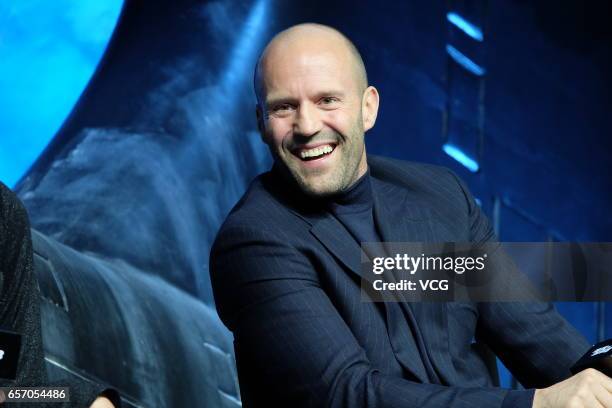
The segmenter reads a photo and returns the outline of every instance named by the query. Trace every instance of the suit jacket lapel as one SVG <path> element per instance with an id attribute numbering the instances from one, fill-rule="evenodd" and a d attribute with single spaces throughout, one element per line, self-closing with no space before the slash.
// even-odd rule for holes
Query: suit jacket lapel
<path id="1" fill-rule="evenodd" d="M 422 303 L 409 304 L 403 303 L 394 303 L 395 309 L 384 304 L 387 317 L 387 327 L 390 339 L 398 361 L 404 368 L 421 382 L 435 382 L 449 385 L 448 375 L 452 375 L 454 369 L 448 353 L 447 317 L 443 305 L 436 303 Z M 434 232 L 431 214 L 422 196 L 411 191 L 405 186 L 395 187 L 377 178 L 375 169 L 372 165 L 372 184 L 374 200 L 374 217 L 383 241 L 390 242 L 435 242 L 441 240 Z M 361 264 L 361 248 L 350 234 L 338 220 L 329 214 L 313 213 L 292 210 L 300 205 L 286 205 L 291 211 L 311 224 L 311 233 L 358 279 L 362 279 Z M 399 307 L 405 314 L 412 333 L 405 333 L 406 326 L 396 323 L 404 317 L 397 314 Z M 274 180 L 267 180 L 267 185 L 274 189 Z M 382 179 L 386 179 L 385 169 L 380 167 Z M 277 195 L 284 196 L 283 188 Z M 366 274 L 365 278 L 370 279 L 371 274 Z"/>
<path id="2" fill-rule="evenodd" d="M 438 240 L 432 227 L 431 212 L 420 196 L 413 194 L 409 189 L 393 187 L 373 177 L 374 215 L 384 242 L 434 242 Z M 412 346 L 423 355 L 419 356 L 422 360 L 431 381 L 443 384 L 450 384 L 448 376 L 444 373 L 452 373 L 454 369 L 448 351 L 447 319 L 444 304 L 436 302 L 415 302 L 411 303 L 399 302 L 404 311 L 414 338 Z"/>
<path id="3" fill-rule="evenodd" d="M 361 267 L 361 259 L 362 253 L 361 248 L 350 234 L 335 217 L 328 215 L 313 222 L 311 233 L 343 264 L 359 279 L 371 279 L 371 274 L 362 274 Z M 397 359 L 404 369 L 422 382 L 428 382 L 428 375 L 421 361 L 417 347 L 409 333 L 406 333 L 405 327 L 400 320 L 405 318 L 401 314 L 401 307 L 395 303 L 384 303 L 389 338 Z"/>
<path id="4" fill-rule="evenodd" d="M 326 215 L 315 220 L 310 221 L 314 224 L 311 228 L 311 233 L 343 264 L 359 278 L 362 278 L 361 267 L 361 249 L 355 240 L 339 221 L 334 217 L 327 213 Z"/>
<path id="5" fill-rule="evenodd" d="M 312 225 L 310 231 L 337 259 L 361 281 L 362 277 L 370 281 L 374 278 L 372 274 L 363 274 L 361 264 L 363 253 L 360 246 L 355 239 L 337 219 L 330 214 L 316 218 L 308 218 Z M 384 303 L 385 311 L 387 318 L 387 329 L 389 333 L 389 338 L 397 359 L 404 369 L 410 373 L 421 382 L 428 382 L 428 376 L 422 364 L 417 347 L 411 336 L 401 332 L 402 326 L 398 324 L 398 319 L 403 319 L 403 316 L 399 316 L 397 311 L 402 309 L 396 304 L 390 304 Z"/>
<path id="6" fill-rule="evenodd" d="M 456 384 L 455 378 L 457 374 L 449 352 L 449 344 L 447 315 L 448 311 L 444 303 L 436 302 L 420 302 L 411 304 L 418 327 L 424 328 L 421 332 L 423 344 L 438 377 L 437 381 L 441 384 L 446 385 Z"/>

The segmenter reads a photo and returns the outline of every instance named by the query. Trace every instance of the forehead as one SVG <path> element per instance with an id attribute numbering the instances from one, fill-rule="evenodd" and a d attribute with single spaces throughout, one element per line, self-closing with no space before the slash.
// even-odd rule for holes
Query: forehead
<path id="1" fill-rule="evenodd" d="M 266 98 L 277 96 L 287 96 L 299 93 L 316 93 L 331 88 L 338 91 L 349 92 L 357 88 L 354 64 L 347 51 L 331 47 L 303 46 L 296 46 L 292 47 L 284 46 L 270 51 L 263 60 L 261 73 L 262 89 Z"/>

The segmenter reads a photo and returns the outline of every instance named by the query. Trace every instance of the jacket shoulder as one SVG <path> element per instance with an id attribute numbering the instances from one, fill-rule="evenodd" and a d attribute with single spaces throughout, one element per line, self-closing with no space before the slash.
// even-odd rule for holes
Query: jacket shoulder
<path id="1" fill-rule="evenodd" d="M 480 240 L 480 236 L 490 237 L 492 233 L 487 219 L 480 210 L 466 184 L 450 169 L 441 166 L 384 158 L 375 156 L 369 161 L 372 176 L 386 189 L 392 191 L 399 189 L 404 191 L 412 204 L 426 208 L 431 218 L 442 224 L 454 234 L 455 240 L 469 240 L 476 239 Z M 475 226 L 478 231 L 474 232 Z"/>
<path id="2" fill-rule="evenodd" d="M 258 231 L 267 231 L 267 235 L 276 228 L 283 228 L 283 226 L 294 225 L 299 218 L 294 215 L 286 205 L 285 205 L 272 193 L 267 185 L 266 180 L 270 178 L 270 172 L 259 175 L 253 180 L 241 198 L 230 211 L 222 225 L 217 235 L 217 239 L 228 232 L 236 230 L 249 231 L 254 233 Z"/>
<path id="3" fill-rule="evenodd" d="M 456 193 L 464 196 L 465 185 L 461 180 L 453 171 L 445 167 L 436 165 L 395 159 L 379 156 L 372 155 L 368 157 L 368 163 L 370 167 L 372 176 L 385 182 L 410 189 L 433 193 L 438 192 L 443 194 Z"/>

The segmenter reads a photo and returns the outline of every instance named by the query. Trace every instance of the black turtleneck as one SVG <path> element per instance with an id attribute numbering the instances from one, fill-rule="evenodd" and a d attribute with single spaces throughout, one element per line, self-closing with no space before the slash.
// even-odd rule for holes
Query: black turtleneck
<path id="1" fill-rule="evenodd" d="M 374 219 L 373 210 L 373 199 L 372 181 L 369 169 L 354 183 L 348 189 L 324 198 L 306 196 L 297 185 L 287 174 L 276 161 L 271 171 L 276 180 L 268 179 L 270 188 L 275 189 L 278 194 L 288 200 L 290 206 L 295 206 L 306 212 L 318 212 L 322 209 L 326 210 L 340 222 L 355 239 L 359 245 L 363 242 L 382 242 L 381 236 L 378 232 Z"/>
<path id="2" fill-rule="evenodd" d="M 347 190 L 331 197 L 331 202 L 329 204 L 330 212 L 340 221 L 356 240 L 358 244 L 365 242 L 382 242 L 381 237 L 377 230 L 373 214 L 373 194 L 371 177 L 368 170 L 365 175 L 358 180 Z M 407 323 L 410 319 L 397 302 L 387 302 L 385 306 L 388 324 L 396 334 L 399 340 L 400 350 L 414 340 L 410 340 L 409 336 L 416 340 L 420 335 L 417 326 L 412 327 Z M 429 381 L 433 383 L 441 383 L 422 345 L 416 344 L 424 358 L 424 368 L 428 374 Z M 365 253 L 371 258 L 386 255 L 383 246 L 373 246 Z M 412 311 L 412 306 L 406 302 L 407 309 Z"/>
<path id="3" fill-rule="evenodd" d="M 376 228 L 373 213 L 373 197 L 371 179 L 369 169 L 365 174 L 346 190 L 334 195 L 330 197 L 329 207 L 330 213 L 340 221 L 356 240 L 360 244 L 363 242 L 377 242 L 381 241 L 380 236 Z"/>

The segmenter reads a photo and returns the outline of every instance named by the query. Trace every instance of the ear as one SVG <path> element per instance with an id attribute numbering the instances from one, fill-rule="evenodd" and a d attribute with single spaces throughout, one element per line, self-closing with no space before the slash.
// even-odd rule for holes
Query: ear
<path id="1" fill-rule="evenodd" d="M 265 123 L 264 114 L 260 104 L 258 102 L 256 105 L 256 113 L 257 125 L 260 136 L 262 141 L 267 144 L 265 132 Z"/>
<path id="2" fill-rule="evenodd" d="M 362 100 L 362 112 L 364 133 L 371 129 L 374 125 L 376 121 L 378 111 L 379 103 L 379 96 L 378 92 L 376 88 L 372 86 L 368 86 L 364 92 Z"/>

